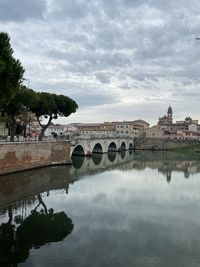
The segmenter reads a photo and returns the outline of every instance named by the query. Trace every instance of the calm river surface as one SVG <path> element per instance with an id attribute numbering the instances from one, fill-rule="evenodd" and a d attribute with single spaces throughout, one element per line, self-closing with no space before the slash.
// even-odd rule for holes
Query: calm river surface
<path id="1" fill-rule="evenodd" d="M 111 153 L 107 155 L 97 155 L 92 158 L 74 157 L 74 166 L 62 166 L 31 171 L 0 177 L 0 266 L 6 266 L 49 267 L 53 266 L 92 267 L 144 266 L 175 267 L 193 267 L 200 266 L 200 154 L 190 159 L 187 155 L 165 152 L 137 152 Z"/>

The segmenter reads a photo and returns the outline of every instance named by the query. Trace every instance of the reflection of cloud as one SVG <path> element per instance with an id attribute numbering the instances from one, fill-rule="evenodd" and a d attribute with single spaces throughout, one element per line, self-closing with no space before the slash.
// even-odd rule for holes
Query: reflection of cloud
<path id="1" fill-rule="evenodd" d="M 91 199 L 91 201 L 96 203 L 100 203 L 104 202 L 105 204 L 106 200 L 106 197 L 107 199 L 106 194 L 102 193 L 101 193 L 97 195 Z"/>
<path id="2" fill-rule="evenodd" d="M 57 210 L 62 210 L 73 219 L 74 229 L 69 238 L 55 244 L 52 244 L 36 250 L 30 250 L 30 256 L 25 265 L 30 266 L 39 266 L 42 258 L 44 264 L 49 266 L 72 265 L 76 266 L 80 265 L 87 266 L 115 266 L 122 265 L 127 267 L 136 265 L 141 266 L 179 266 L 181 261 L 182 267 L 197 266 L 200 259 L 199 252 L 200 245 L 199 236 L 199 227 L 200 215 L 198 211 L 200 207 L 200 199 L 199 190 L 200 184 L 199 175 L 195 175 L 188 180 L 184 179 L 183 169 L 187 166 L 191 173 L 198 171 L 199 161 L 187 160 L 188 155 L 181 155 L 164 151 L 160 152 L 133 152 L 131 161 L 123 164 L 116 163 L 116 167 L 107 170 L 102 172 L 98 171 L 98 176 L 92 168 L 90 175 L 83 175 L 86 179 L 78 180 L 70 187 L 68 195 L 64 194 L 62 190 L 55 190 L 55 188 L 62 188 L 62 184 L 55 187 L 46 187 L 52 190 L 49 195 L 43 194 L 43 200 L 46 205 L 53 208 L 57 217 Z M 70 181 L 81 169 L 70 176 L 65 167 L 55 167 L 43 172 L 54 181 L 64 176 Z M 159 166 L 175 170 L 171 183 L 167 185 L 163 175 L 158 172 Z M 32 171 L 34 184 L 37 179 L 37 171 Z M 144 169 L 139 171 L 134 166 L 143 164 Z M 69 219 L 70 230 L 73 223 Z M 25 238 L 29 238 L 28 234 L 24 232 Z M 33 232 L 29 240 L 35 237 Z M 20 192 L 26 191 L 22 186 Z M 37 233 L 37 223 L 34 228 Z M 30 216 L 32 223 L 34 216 Z M 40 172 L 38 178 L 42 178 Z M 47 233 L 51 236 L 51 230 Z M 50 225 L 52 220 L 49 218 Z M 17 174 L 18 177 L 23 174 Z M 27 183 L 23 182 L 23 186 Z"/>
<path id="3" fill-rule="evenodd" d="M 158 174 L 157 168 L 153 169 L 147 168 L 141 172 L 138 171 L 133 168 L 126 172 L 122 172 L 116 169 L 114 171 L 106 172 L 90 177 L 83 181 L 75 183 L 71 188 L 67 199 L 59 199 L 59 196 L 55 196 L 54 201 L 59 208 L 64 207 L 70 214 L 75 224 L 76 231 L 74 231 L 71 240 L 59 246 L 60 251 L 67 251 L 71 259 L 77 259 L 77 253 L 79 256 L 78 260 L 86 266 L 100 266 L 106 264 L 110 266 L 118 266 L 118 262 L 122 262 L 124 266 L 133 266 L 137 263 L 138 266 L 146 266 L 159 264 L 161 266 L 178 266 L 181 260 L 181 266 L 186 267 L 198 263 L 200 242 L 197 234 L 199 230 L 199 213 L 194 211 L 199 209 L 199 189 L 200 182 L 197 176 L 192 180 L 185 180 L 182 173 L 175 172 L 172 183 L 168 187 L 162 175 Z M 52 258 L 56 253 L 48 247 L 48 252 L 51 251 Z M 155 153 L 149 153 L 149 158 L 156 157 Z M 35 255 L 34 260 L 38 261 Z"/>

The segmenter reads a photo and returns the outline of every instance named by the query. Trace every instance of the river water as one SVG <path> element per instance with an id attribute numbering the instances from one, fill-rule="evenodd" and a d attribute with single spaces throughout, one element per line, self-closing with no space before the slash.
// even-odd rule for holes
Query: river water
<path id="1" fill-rule="evenodd" d="M 137 152 L 110 153 L 103 155 L 96 155 L 91 158 L 78 157 L 73 159 L 73 166 L 60 166 L 19 173 L 0 177 L 0 266 L 7 266 L 48 267 L 55 266 L 92 267 L 145 266 L 174 267 L 200 267 L 200 155 L 190 157 L 186 155 L 169 152 Z"/>

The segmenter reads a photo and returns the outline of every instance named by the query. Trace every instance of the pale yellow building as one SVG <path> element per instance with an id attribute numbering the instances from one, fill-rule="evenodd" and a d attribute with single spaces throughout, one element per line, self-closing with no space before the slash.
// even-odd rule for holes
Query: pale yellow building
<path id="1" fill-rule="evenodd" d="M 148 138 L 163 138 L 164 136 L 164 131 L 156 126 L 151 126 L 153 127 L 147 128 L 145 130 L 145 136 Z"/>

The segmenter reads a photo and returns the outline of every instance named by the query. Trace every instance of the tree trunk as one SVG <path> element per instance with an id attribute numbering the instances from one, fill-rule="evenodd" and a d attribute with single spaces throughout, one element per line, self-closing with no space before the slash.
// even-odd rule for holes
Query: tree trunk
<path id="1" fill-rule="evenodd" d="M 13 142 L 14 142 L 14 138 L 16 130 L 17 125 L 16 118 L 15 116 L 11 116 L 10 129 L 10 141 Z"/>
<path id="2" fill-rule="evenodd" d="M 42 199 L 40 194 L 37 194 L 38 199 L 39 201 L 39 205 L 37 206 L 42 205 L 43 207 L 46 215 L 47 214 L 48 214 L 47 208 L 45 204 Z"/>
<path id="3" fill-rule="evenodd" d="M 44 136 L 44 134 L 46 130 L 49 126 L 52 120 L 52 116 L 50 116 L 47 124 L 46 125 L 42 125 L 39 119 L 39 117 L 37 117 L 37 120 L 41 127 L 42 128 L 38 138 L 38 141 L 42 141 L 42 139 Z"/>
<path id="4" fill-rule="evenodd" d="M 43 126 L 39 135 L 38 140 L 38 141 L 42 141 L 42 140 L 44 136 L 44 134 L 47 128 L 46 126 Z"/>
<path id="5" fill-rule="evenodd" d="M 9 219 L 8 223 L 12 223 L 13 217 L 12 208 L 10 207 L 8 207 L 8 215 Z"/>

